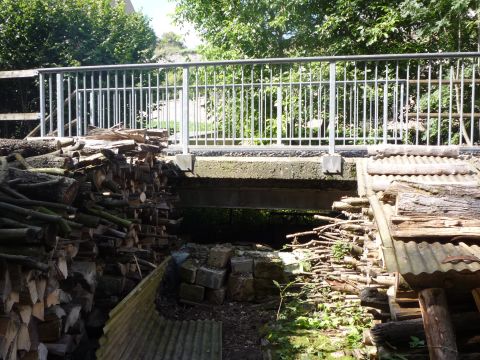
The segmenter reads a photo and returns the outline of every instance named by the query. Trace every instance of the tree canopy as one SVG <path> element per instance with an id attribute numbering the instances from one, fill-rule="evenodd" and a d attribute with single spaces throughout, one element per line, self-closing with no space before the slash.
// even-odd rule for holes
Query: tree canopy
<path id="1" fill-rule="evenodd" d="M 478 2 L 470 0 L 291 0 L 177 0 L 176 19 L 178 23 L 191 22 L 207 42 L 207 46 L 203 49 L 206 56 L 211 58 L 310 56 L 322 55 L 455 51 L 477 51 L 478 45 L 480 18 Z"/>
<path id="2" fill-rule="evenodd" d="M 1 0 L 0 13 L 0 69 L 19 69 L 54 66 L 66 66 L 142 62 L 151 60 L 156 42 L 156 37 L 146 17 L 139 13 L 126 14 L 124 5 L 112 6 L 109 0 Z"/>

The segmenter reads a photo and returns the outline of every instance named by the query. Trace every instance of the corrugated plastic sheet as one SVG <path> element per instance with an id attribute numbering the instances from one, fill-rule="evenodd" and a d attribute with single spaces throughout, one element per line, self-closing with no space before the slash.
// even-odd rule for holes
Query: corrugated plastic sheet
<path id="1" fill-rule="evenodd" d="M 100 347 L 96 354 L 98 359 L 125 360 L 220 360 L 222 356 L 222 323 L 210 320 L 184 321 L 168 320 L 158 314 L 155 308 L 155 298 L 157 289 L 163 277 L 168 262 L 168 258 L 147 277 L 120 303 L 110 312 L 109 319 L 104 328 L 104 334 L 100 340 Z"/>
<path id="2" fill-rule="evenodd" d="M 455 244 L 449 243 L 431 243 L 410 241 L 406 242 L 392 239 L 389 233 L 380 235 L 386 268 L 390 272 L 398 272 L 403 275 L 409 274 L 414 275 L 454 272 L 471 273 L 480 271 L 480 264 L 476 262 L 441 263 L 449 256 L 475 256 L 480 258 L 480 247 L 476 245 L 468 245 L 464 243 Z M 358 159 L 357 164 L 357 172 L 359 179 L 359 195 L 368 196 L 377 222 L 388 224 L 393 211 L 392 207 L 379 201 L 372 184 L 380 178 L 387 180 L 401 179 L 418 182 L 439 184 L 458 183 L 478 185 L 478 173 L 463 175 L 434 175 L 414 176 L 372 175 L 367 174 L 367 159 Z M 411 163 L 425 161 L 425 157 L 410 157 Z M 438 161 L 457 163 L 462 160 L 438 158 Z M 400 156 L 382 159 L 381 161 L 399 161 Z M 374 206 L 373 201 L 379 206 Z"/>

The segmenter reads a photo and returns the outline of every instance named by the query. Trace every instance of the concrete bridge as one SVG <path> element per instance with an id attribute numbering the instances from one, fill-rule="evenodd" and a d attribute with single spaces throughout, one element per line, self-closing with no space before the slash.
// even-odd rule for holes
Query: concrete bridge
<path id="1" fill-rule="evenodd" d="M 39 113 L 21 114 L 0 114 L 0 120 L 37 121 L 38 126 L 31 136 L 81 136 L 88 132 L 89 127 L 142 129 L 146 128 L 167 129 L 170 134 L 168 152 L 173 155 L 182 172 L 178 184 L 185 206 L 300 208 L 325 208 L 334 200 L 355 191 L 355 169 L 351 160 L 338 154 L 361 155 L 370 144 L 459 145 L 463 151 L 475 151 L 480 141 L 480 112 L 476 100 L 480 92 L 477 72 L 480 53 L 436 53 L 432 54 L 402 54 L 242 60 L 193 63 L 116 65 L 41 69 L 18 72 L 0 72 L 0 78 L 23 77 L 37 78 L 39 85 Z"/>

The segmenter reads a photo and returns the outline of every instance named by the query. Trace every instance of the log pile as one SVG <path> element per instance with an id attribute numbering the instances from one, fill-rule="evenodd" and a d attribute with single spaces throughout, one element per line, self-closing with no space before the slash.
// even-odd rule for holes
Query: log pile
<path id="1" fill-rule="evenodd" d="M 87 330 L 101 330 L 106 313 L 163 259 L 177 237 L 167 234 L 167 228 L 179 222 L 171 216 L 176 196 L 170 192 L 164 170 L 167 165 L 156 156 L 164 145 L 166 133 L 161 131 L 129 130 L 117 130 L 93 131 L 92 136 L 74 141 L 70 139 L 38 141 L 20 140 L 0 140 L 0 258 L 0 359 L 47 359 L 47 354 L 64 357 L 73 352 L 87 336 Z"/>

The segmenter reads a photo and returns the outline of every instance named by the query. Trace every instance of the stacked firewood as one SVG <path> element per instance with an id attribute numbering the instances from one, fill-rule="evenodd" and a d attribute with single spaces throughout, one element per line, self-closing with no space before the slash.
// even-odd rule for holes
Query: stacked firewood
<path id="1" fill-rule="evenodd" d="M 169 190 L 164 170 L 167 165 L 157 157 L 166 138 L 166 133 L 161 131 L 129 130 L 94 130 L 88 138 L 43 141 L 15 140 L 0 141 L 0 297 L 2 304 L 0 311 L 0 358 L 5 359 L 46 359 L 47 354 L 63 357 L 72 352 L 86 337 L 88 328 L 100 330 L 107 311 L 117 303 L 165 256 L 176 237 L 167 234 L 167 227 L 176 225 L 178 220 L 172 218 L 172 205 L 177 199 Z"/>
<path id="2" fill-rule="evenodd" d="M 368 201 L 362 198 L 345 198 L 334 204 L 335 208 L 344 212 L 348 217 L 334 217 L 319 215 L 314 216 L 317 220 L 327 223 L 310 231 L 288 235 L 286 239 L 293 239 L 291 247 L 296 250 L 304 250 L 311 265 L 311 282 L 316 283 L 321 287 L 327 287 L 333 290 L 352 295 L 351 298 L 356 297 L 366 306 L 372 307 L 370 310 L 374 317 L 379 319 L 389 316 L 388 309 L 387 289 L 395 283 L 395 277 L 388 273 L 383 268 L 374 225 L 368 217 L 359 218 L 359 214 L 367 213 Z M 312 240 L 305 241 L 306 237 Z"/>

